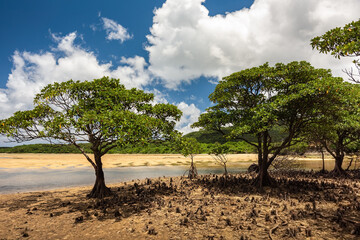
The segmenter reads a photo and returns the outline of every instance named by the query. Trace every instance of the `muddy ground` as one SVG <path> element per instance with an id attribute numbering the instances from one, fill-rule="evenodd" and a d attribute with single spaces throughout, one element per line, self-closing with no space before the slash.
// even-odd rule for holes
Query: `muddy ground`
<path id="1" fill-rule="evenodd" d="M 140 180 L 110 185 L 115 196 L 101 200 L 85 198 L 90 189 L 86 187 L 40 192 L 0 195 L 0 239 L 360 239 L 360 171 L 352 171 L 347 178 L 329 178 L 318 173 L 301 172 L 271 173 L 278 183 L 277 188 L 265 188 L 262 192 L 251 186 L 253 175 L 247 174 L 239 174 L 226 177 L 215 175 L 201 176 L 193 180 L 183 177 Z"/>

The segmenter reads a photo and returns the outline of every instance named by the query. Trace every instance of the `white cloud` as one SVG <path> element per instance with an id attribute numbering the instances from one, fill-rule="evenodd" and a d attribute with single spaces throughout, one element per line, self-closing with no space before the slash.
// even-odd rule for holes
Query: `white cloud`
<path id="1" fill-rule="evenodd" d="M 125 28 L 121 25 L 117 23 L 113 20 L 103 17 L 102 18 L 104 31 L 105 29 L 107 33 L 107 37 L 105 37 L 109 40 L 120 40 L 121 42 L 125 42 L 124 41 L 132 38 L 132 36 L 128 33 L 126 28 Z"/>
<path id="2" fill-rule="evenodd" d="M 310 46 L 310 38 L 319 35 L 334 27 L 339 26 L 359 18 L 360 0 L 305 0 L 301 1 L 285 0 L 256 0 L 250 9 L 244 9 L 223 15 L 209 16 L 209 12 L 203 4 L 206 0 L 167 0 L 162 7 L 156 10 L 151 29 L 151 35 L 147 36 L 149 44 L 146 49 L 149 53 L 149 70 L 156 76 L 162 79 L 167 88 L 176 88 L 182 83 L 189 83 L 194 79 L 201 76 L 221 78 L 233 72 L 265 63 L 288 62 L 296 60 L 307 60 L 317 67 L 331 68 L 336 75 L 344 76 L 341 69 L 351 67 L 351 59 L 338 61 L 329 55 L 320 54 Z"/>
<path id="3" fill-rule="evenodd" d="M 154 98 L 152 102 L 152 104 L 164 103 L 166 104 L 168 103 L 167 96 L 168 98 L 168 94 L 165 93 L 160 91 L 161 90 L 155 89 L 151 89 L 153 90 L 146 89 L 145 92 L 152 93 L 154 94 Z"/>
<path id="4" fill-rule="evenodd" d="M 8 117 L 9 115 L 18 110 L 32 109 L 33 105 L 32 102 L 35 95 L 45 86 L 49 83 L 66 81 L 70 79 L 77 80 L 90 80 L 104 76 L 116 78 L 120 78 L 120 82 L 124 84 L 127 88 L 134 87 L 141 88 L 149 84 L 151 81 L 144 58 L 137 56 L 130 58 L 122 58 L 121 65 L 114 68 L 111 62 L 105 63 L 100 63 L 95 54 L 82 48 L 73 43 L 78 35 L 74 32 L 62 37 L 52 35 L 58 45 L 50 51 L 38 53 L 25 52 L 20 52 L 16 51 L 12 57 L 13 66 L 6 85 L 7 89 L 0 89 L 0 118 Z"/>
<path id="5" fill-rule="evenodd" d="M 77 80 L 90 80 L 104 76 L 119 78 L 121 83 L 128 87 L 146 88 L 148 92 L 152 92 L 155 96 L 154 103 L 168 103 L 167 99 L 168 95 L 156 89 L 152 89 L 149 85 L 152 81 L 151 75 L 147 69 L 147 64 L 144 58 L 137 56 L 130 58 L 121 58 L 120 66 L 114 68 L 111 62 L 101 64 L 93 52 L 87 51 L 74 43 L 78 35 L 74 32 L 63 37 L 52 35 L 58 45 L 50 51 L 40 53 L 22 52 L 16 51 L 12 57 L 13 68 L 9 76 L 6 89 L 0 89 L 0 119 L 10 116 L 14 111 L 29 109 L 33 107 L 33 98 L 43 87 L 50 83 L 66 81 L 70 79 Z M 194 104 L 187 104 L 182 102 L 177 105 L 184 113 L 181 119 L 176 125 L 176 129 L 184 133 L 193 131 L 190 126 L 193 122 L 197 121 L 200 111 Z M 0 142 L 4 143 L 4 139 L 0 139 Z"/>
<path id="6" fill-rule="evenodd" d="M 193 129 L 189 126 L 192 126 L 190 125 L 197 121 L 200 114 L 201 113 L 199 109 L 193 104 L 188 105 L 188 104 L 184 102 L 180 102 L 177 106 L 183 113 L 183 114 L 180 120 L 176 125 L 175 128 L 181 132 L 185 134 L 189 133 L 190 132 L 198 130 L 199 129 Z"/>
<path id="7" fill-rule="evenodd" d="M 183 133 L 183 134 L 187 134 L 187 133 L 199 130 L 199 128 L 194 128 L 196 129 L 191 128 L 191 125 L 198 120 L 199 115 L 200 117 L 201 111 L 194 104 L 190 104 L 190 105 L 184 102 L 179 102 L 181 103 L 171 103 L 176 106 L 183 112 L 182 116 L 175 126 L 175 129 Z M 149 92 L 154 94 L 154 97 L 153 104 L 164 103 L 169 103 L 167 99 L 168 96 L 169 95 L 156 89 L 151 89 L 153 90 L 148 90 L 145 92 Z"/>

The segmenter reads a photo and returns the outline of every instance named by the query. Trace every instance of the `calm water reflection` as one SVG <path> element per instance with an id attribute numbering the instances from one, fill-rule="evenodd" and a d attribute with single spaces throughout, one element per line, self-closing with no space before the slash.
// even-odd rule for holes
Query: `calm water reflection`
<path id="1" fill-rule="evenodd" d="M 46 190 L 74 186 L 81 186 L 93 184 L 95 179 L 94 170 L 90 168 L 78 168 L 54 170 L 55 169 L 38 169 L 34 170 L 26 169 L 0 169 L 0 193 L 23 192 L 41 190 Z M 106 181 L 108 183 L 114 183 L 124 181 L 129 181 L 135 179 L 155 178 L 165 176 L 179 176 L 183 175 L 187 169 L 186 167 L 174 166 L 169 167 L 165 166 L 160 166 L 158 167 L 134 167 L 114 168 L 104 169 Z M 199 174 L 206 174 L 211 173 L 220 174 L 224 171 L 222 168 L 201 168 L 197 170 Z M 245 169 L 231 169 L 230 167 L 229 171 L 235 173 L 247 170 Z"/>
<path id="2" fill-rule="evenodd" d="M 44 168 L 42 169 L 0 169 L 0 193 L 22 192 L 54 189 L 75 186 L 93 185 L 95 179 L 94 170 L 90 167 L 86 168 L 78 168 L 56 169 L 58 170 Z M 180 166 L 159 166 L 157 167 L 129 167 L 104 169 L 107 183 L 114 183 L 124 181 L 128 181 L 136 179 L 154 178 L 164 176 L 183 176 L 188 167 Z M 301 169 L 308 170 L 318 170 L 322 169 L 322 160 L 304 160 L 298 161 Z M 220 167 L 202 167 L 198 169 L 199 174 L 205 174 L 212 173 L 219 174 L 223 173 L 223 169 Z M 228 170 L 231 173 L 237 173 L 246 171 L 251 162 L 238 163 L 236 167 L 229 167 Z M 325 165 L 327 170 L 331 170 L 334 166 L 334 161 L 326 161 Z M 343 166 L 347 166 L 347 162 L 345 162 Z"/>

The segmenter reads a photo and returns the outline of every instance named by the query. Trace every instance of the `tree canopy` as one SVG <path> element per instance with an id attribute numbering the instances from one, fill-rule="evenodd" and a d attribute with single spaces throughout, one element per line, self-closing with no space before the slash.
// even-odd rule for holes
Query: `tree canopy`
<path id="1" fill-rule="evenodd" d="M 331 94 L 331 101 L 325 103 L 323 110 L 319 115 L 318 120 L 305 129 L 305 133 L 310 141 L 314 143 L 320 143 L 323 148 L 335 159 L 335 167 L 333 171 L 334 175 L 344 174 L 342 166 L 345 154 L 350 151 L 351 145 L 352 145 L 359 141 L 360 125 L 360 85 L 353 84 L 346 82 L 340 82 L 328 81 L 323 83 L 322 88 Z"/>
<path id="2" fill-rule="evenodd" d="M 322 53 L 329 53 L 335 57 L 339 59 L 342 57 L 356 57 L 360 56 L 360 19 L 349 23 L 342 27 L 338 27 L 330 30 L 321 36 L 314 37 L 311 41 L 311 45 Z M 359 83 L 360 79 L 356 78 L 360 76 L 353 73 L 353 69 L 345 71 L 352 80 Z M 359 60 L 354 60 L 355 67 L 357 68 L 359 75 L 360 73 L 360 64 Z"/>
<path id="3" fill-rule="evenodd" d="M 41 93 L 37 94 L 34 100 L 35 109 L 16 112 L 13 116 L 0 122 L 1 133 L 18 142 L 26 141 L 35 139 L 58 140 L 72 144 L 78 148 L 94 168 L 96 175 L 96 181 L 93 189 L 89 196 L 101 198 L 110 194 L 110 190 L 105 186 L 101 157 L 113 148 L 131 143 L 145 143 L 157 139 L 167 139 L 174 131 L 175 122 L 181 118 L 181 112 L 176 106 L 169 104 L 153 104 L 154 95 L 134 88 L 126 89 L 117 79 L 102 78 L 91 81 L 70 81 L 50 84 L 41 90 Z M 90 142 L 94 158 L 90 157 L 78 143 Z"/>
<path id="4" fill-rule="evenodd" d="M 224 78 L 216 87 L 214 92 L 208 97 L 215 105 L 207 109 L 207 112 L 200 116 L 198 122 L 194 123 L 192 127 L 199 127 L 209 130 L 215 130 L 225 134 L 228 138 L 241 139 L 256 147 L 258 154 L 259 174 L 254 183 L 260 186 L 269 185 L 273 182 L 266 171 L 274 159 L 286 148 L 297 142 L 304 127 L 317 119 L 319 110 L 324 106 L 324 102 L 329 101 L 328 89 L 322 89 L 322 82 L 327 81 L 342 81 L 342 78 L 333 78 L 329 70 L 321 69 L 316 69 L 305 61 L 286 64 L 279 63 L 272 67 L 267 64 L 238 72 Z M 274 142 L 270 130 L 277 126 L 281 126 L 284 132 L 284 136 L 280 141 Z M 244 138 L 243 134 L 253 134 L 256 138 L 257 142 L 251 142 Z M 223 129 L 230 126 L 231 131 L 225 133 Z"/>

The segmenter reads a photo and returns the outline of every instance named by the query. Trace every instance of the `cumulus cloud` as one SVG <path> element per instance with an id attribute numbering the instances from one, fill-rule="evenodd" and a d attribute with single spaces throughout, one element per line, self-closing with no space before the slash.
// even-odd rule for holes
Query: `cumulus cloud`
<path id="1" fill-rule="evenodd" d="M 228 13 L 224 15 L 209 16 L 205 0 L 167 0 L 160 9 L 155 9 L 151 34 L 147 36 L 148 42 L 146 49 L 149 53 L 149 69 L 153 74 L 161 79 L 168 88 L 176 88 L 183 83 L 188 83 L 201 76 L 221 78 L 233 72 L 265 63 L 288 62 L 296 60 L 307 60 L 317 67 L 331 68 L 335 75 L 345 76 L 340 69 L 351 67 L 351 59 L 340 61 L 311 49 L 310 39 L 315 36 L 320 35 L 332 28 L 343 25 L 348 22 L 358 19 L 358 9 L 360 9 L 360 1 L 356 0 L 305 0 L 301 1 L 285 0 L 255 0 L 251 7 Z"/>
<path id="2" fill-rule="evenodd" d="M 189 133 L 190 132 L 198 130 L 199 129 L 193 129 L 189 126 L 192 126 L 190 125 L 197 121 L 199 116 L 200 116 L 201 111 L 193 104 L 190 104 L 190 105 L 184 102 L 180 102 L 177 106 L 183 113 L 182 117 L 178 123 L 176 124 L 175 128 L 181 132 L 185 134 Z"/>
<path id="3" fill-rule="evenodd" d="M 9 117 L 14 111 L 30 109 L 33 107 L 33 98 L 43 87 L 50 83 L 66 81 L 70 79 L 77 80 L 90 80 L 104 76 L 119 78 L 121 82 L 128 88 L 136 87 L 137 88 L 147 89 L 147 92 L 152 92 L 155 96 L 154 103 L 168 103 L 167 98 L 167 94 L 151 87 L 152 80 L 151 75 L 147 69 L 147 64 L 144 58 L 137 56 L 130 58 L 121 58 L 119 66 L 115 67 L 111 62 L 105 63 L 100 63 L 95 54 L 75 44 L 78 33 L 74 32 L 64 36 L 51 35 L 57 44 L 57 45 L 49 51 L 39 53 L 23 52 L 16 51 L 12 57 L 13 67 L 9 76 L 5 89 L 0 89 L 0 119 Z M 195 122 L 200 114 L 200 110 L 193 104 L 189 104 L 182 102 L 177 104 L 180 110 L 184 112 L 183 116 L 176 126 L 176 129 L 182 132 L 187 133 L 191 131 L 190 125 Z M 0 142 L 4 142 L 2 137 Z"/>
<path id="4" fill-rule="evenodd" d="M 132 38 L 132 37 L 127 31 L 127 29 L 113 20 L 103 17 L 102 16 L 103 26 L 103 27 L 107 34 L 107 37 L 105 37 L 109 40 L 120 40 L 121 42 L 125 42 L 124 41 Z"/>
<path id="5" fill-rule="evenodd" d="M 133 87 L 141 88 L 149 84 L 151 80 L 149 73 L 147 69 L 147 64 L 144 58 L 137 56 L 130 58 L 122 58 L 119 66 L 115 67 L 111 62 L 101 64 L 93 52 L 88 51 L 77 45 L 74 42 L 77 37 L 77 33 L 73 32 L 63 37 L 52 35 L 57 44 L 57 46 L 49 51 L 39 53 L 23 52 L 15 51 L 12 57 L 13 67 L 9 75 L 5 90 L 0 88 L 0 118 L 8 117 L 12 113 L 19 110 L 31 109 L 34 96 L 45 86 L 49 83 L 66 81 L 70 79 L 77 80 L 90 80 L 104 76 L 119 78 L 122 83 L 128 88 Z"/>

